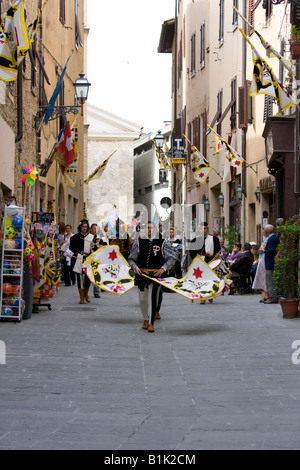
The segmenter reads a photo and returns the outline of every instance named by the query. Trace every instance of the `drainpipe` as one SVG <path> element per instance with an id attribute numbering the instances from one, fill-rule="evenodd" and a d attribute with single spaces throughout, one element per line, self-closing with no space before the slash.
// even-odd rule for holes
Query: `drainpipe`
<path id="1" fill-rule="evenodd" d="M 23 136 L 23 80 L 21 67 L 20 65 L 18 69 L 17 86 L 17 130 L 18 134 L 15 138 L 15 142 L 16 144 L 20 142 L 22 140 Z"/>
<path id="2" fill-rule="evenodd" d="M 244 163 L 242 170 L 242 184 L 243 194 L 242 205 L 243 205 L 242 209 L 243 213 L 242 217 L 243 229 L 243 241 L 245 244 L 246 238 L 246 209 L 247 187 L 247 173 L 246 175 L 247 168 Z M 247 63 L 246 59 L 247 55 L 247 46 L 245 38 L 243 38 L 242 61 L 242 80 L 243 86 L 247 86 L 246 77 L 246 67 Z M 246 161 L 246 128 L 242 128 L 242 156 Z M 243 15 L 245 19 L 247 12 L 246 4 L 246 0 L 243 0 Z M 243 20 L 243 29 L 246 34 L 246 24 Z"/>
<path id="3" fill-rule="evenodd" d="M 300 215 L 300 114 L 298 106 L 296 109 L 296 135 L 295 158 L 295 215 Z M 296 66 L 296 80 L 299 84 L 300 76 L 300 61 L 297 59 Z M 298 100 L 298 95 L 297 98 Z"/>
<path id="4" fill-rule="evenodd" d="M 174 53 L 174 104 L 173 131 L 173 137 L 174 135 L 174 129 L 176 129 L 177 113 L 177 52 L 178 48 L 177 44 L 178 30 L 178 0 L 175 0 L 175 23 L 174 38 L 175 38 Z M 176 204 L 176 191 L 177 179 L 175 176 L 173 165 L 172 166 L 172 171 L 173 191 L 172 204 Z"/>

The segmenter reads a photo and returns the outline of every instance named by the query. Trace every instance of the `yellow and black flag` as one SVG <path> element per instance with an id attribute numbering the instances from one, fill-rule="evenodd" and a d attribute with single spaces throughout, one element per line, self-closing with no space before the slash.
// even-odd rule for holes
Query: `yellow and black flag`
<path id="1" fill-rule="evenodd" d="M 248 42 L 251 47 L 253 55 L 254 70 L 253 71 L 253 78 L 250 89 L 249 94 L 254 97 L 260 94 L 265 94 L 270 96 L 274 98 L 282 109 L 285 110 L 295 104 L 291 97 L 287 91 L 280 83 L 274 73 L 272 69 L 264 59 L 260 55 L 242 29 L 239 30 Z"/>
<path id="2" fill-rule="evenodd" d="M 102 175 L 105 170 L 110 158 L 118 151 L 116 149 L 103 163 L 96 168 L 93 172 L 84 182 L 85 184 L 89 184 L 89 182 L 98 179 L 100 179 Z"/>
<path id="3" fill-rule="evenodd" d="M 24 8 L 24 0 L 19 0 L 1 17 L 0 28 L 0 79 L 4 81 L 16 81 L 18 74 L 18 67 L 29 49 L 30 45 L 29 35 L 28 34 L 25 21 Z"/>

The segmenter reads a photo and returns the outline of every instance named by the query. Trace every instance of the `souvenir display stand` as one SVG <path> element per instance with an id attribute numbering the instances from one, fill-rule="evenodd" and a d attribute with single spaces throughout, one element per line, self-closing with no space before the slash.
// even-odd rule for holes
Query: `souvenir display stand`
<path id="1" fill-rule="evenodd" d="M 5 209 L 3 229 L 3 238 L 1 268 L 1 298 L 0 296 L 1 309 L 0 320 L 8 320 L 21 321 L 25 307 L 25 303 L 23 299 L 22 284 L 23 286 L 24 258 L 24 252 L 27 242 L 24 238 L 25 212 L 25 208 L 21 208 L 14 206 L 6 206 Z"/>
<path id="2" fill-rule="evenodd" d="M 40 282 L 34 287 L 34 312 L 38 313 L 38 307 L 46 307 L 51 311 L 51 300 L 59 287 L 60 275 L 60 269 L 58 249 L 57 227 L 44 222 L 43 224 L 35 223 L 32 227 L 34 226 L 36 230 L 38 240 L 40 240 Z"/>

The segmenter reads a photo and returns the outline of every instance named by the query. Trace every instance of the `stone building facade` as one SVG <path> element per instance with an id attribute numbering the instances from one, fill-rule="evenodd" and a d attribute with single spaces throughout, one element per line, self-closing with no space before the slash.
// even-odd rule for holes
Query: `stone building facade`
<path id="1" fill-rule="evenodd" d="M 178 137 L 184 133 L 203 154 L 215 170 L 211 172 L 205 184 L 195 182 L 191 169 L 190 148 L 187 167 L 178 168 L 179 179 L 173 182 L 173 202 L 195 205 L 207 202 L 206 218 L 211 230 L 222 231 L 228 224 L 240 230 L 241 240 L 261 242 L 263 224 L 275 222 L 276 216 L 286 216 L 276 209 L 278 195 L 276 191 L 277 178 L 275 174 L 270 175 L 266 157 L 264 130 L 268 117 L 279 113 L 286 116 L 295 113 L 295 106 L 284 112 L 264 94 L 251 99 L 248 92 L 253 76 L 253 63 L 251 47 L 243 38 L 238 28 L 243 28 L 264 59 L 269 63 L 280 82 L 286 84 L 287 72 L 277 58 L 269 59 L 259 39 L 234 10 L 234 5 L 248 21 L 275 49 L 287 57 L 289 56 L 288 40 L 290 32 L 290 3 L 274 5 L 271 1 L 230 0 L 177 0 L 178 10 L 176 19 L 166 21 L 162 28 L 159 52 L 173 53 L 173 134 Z M 226 175 L 225 154 L 215 154 L 215 134 L 209 131 L 208 124 L 229 143 L 246 161 L 242 167 Z M 187 184 L 179 186 L 178 181 L 186 180 Z"/>
<path id="2" fill-rule="evenodd" d="M 85 179 L 117 149 L 116 153 L 111 157 L 101 178 L 90 182 L 89 184 L 85 186 L 87 205 L 87 215 L 90 223 L 96 223 L 102 228 L 107 222 L 109 214 L 115 207 L 118 216 L 126 223 L 130 223 L 134 213 L 134 152 L 133 147 L 134 143 L 140 136 L 142 125 L 134 123 L 89 104 L 88 103 L 87 114 L 87 118 L 89 126 L 88 137 L 88 150 L 87 171 Z"/>
<path id="3" fill-rule="evenodd" d="M 86 0 L 76 0 L 72 3 L 65 0 L 52 0 L 45 4 L 42 0 L 24 1 L 27 26 L 37 18 L 38 13 L 44 5 L 35 37 L 30 49 L 20 66 L 17 81 L 6 83 L 0 80 L 0 166 L 5 169 L 0 175 L 1 188 L 5 196 L 15 194 L 19 205 L 26 205 L 28 216 L 41 209 L 45 212 L 54 212 L 56 222 L 67 222 L 75 226 L 84 215 L 83 189 L 80 183 L 83 177 L 85 157 L 87 146 L 87 129 L 84 116 L 79 115 L 78 126 L 78 178 L 74 188 L 67 183 L 58 165 L 53 159 L 53 149 L 60 131 L 67 120 L 71 121 L 74 116 L 70 114 L 52 121 L 47 125 L 39 121 L 38 111 L 40 107 L 48 104 L 63 69 L 72 50 L 73 54 L 69 62 L 61 92 L 55 104 L 63 106 L 74 105 L 75 90 L 73 84 L 81 72 L 86 73 L 86 47 L 88 31 L 86 25 Z M 22 169 L 29 165 L 38 167 L 39 175 L 36 184 L 28 189 L 26 201 L 24 199 L 24 186 L 21 181 Z M 2 15 L 14 2 L 7 0 L 1 0 L 0 4 Z"/>

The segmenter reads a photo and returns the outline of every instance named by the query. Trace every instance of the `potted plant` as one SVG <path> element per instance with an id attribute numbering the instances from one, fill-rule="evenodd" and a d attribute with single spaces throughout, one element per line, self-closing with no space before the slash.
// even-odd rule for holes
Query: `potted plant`
<path id="1" fill-rule="evenodd" d="M 290 44 L 290 48 L 291 54 L 293 60 L 296 60 L 300 58 L 300 32 L 298 28 L 294 25 L 292 25 L 291 28 L 291 35 L 289 40 Z"/>
<path id="2" fill-rule="evenodd" d="M 233 226 L 229 225 L 226 225 L 224 228 L 223 238 L 227 241 L 227 247 L 230 252 L 233 249 L 234 243 L 240 240 L 240 224 L 238 224 L 238 228 L 237 229 Z"/>
<path id="3" fill-rule="evenodd" d="M 278 246 L 277 255 L 275 259 L 274 278 L 276 290 L 282 297 L 279 301 L 282 309 L 284 318 L 296 318 L 298 315 L 299 299 L 300 295 L 299 276 L 299 269 L 300 253 L 299 248 L 300 230 L 300 226 L 295 220 L 290 220 L 278 228 L 279 238 L 280 241 Z"/>

